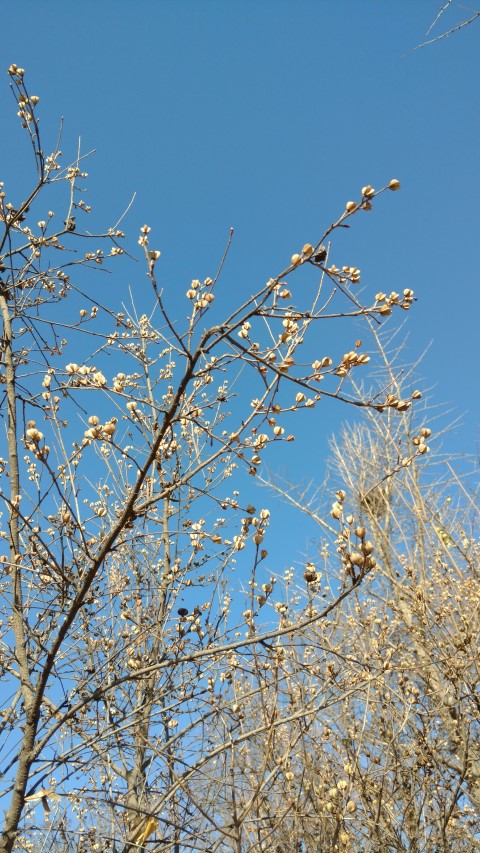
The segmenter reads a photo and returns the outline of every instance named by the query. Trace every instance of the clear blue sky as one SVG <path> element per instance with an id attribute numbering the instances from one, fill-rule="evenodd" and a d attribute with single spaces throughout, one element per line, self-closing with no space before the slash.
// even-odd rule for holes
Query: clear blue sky
<path id="1" fill-rule="evenodd" d="M 378 187 L 393 177 L 401 179 L 402 192 L 384 196 L 371 214 L 355 218 L 354 227 L 336 240 L 333 261 L 360 266 L 365 284 L 373 293 L 413 287 L 420 300 L 407 318 L 408 355 L 413 360 L 432 342 L 420 371 L 437 404 L 447 402 L 455 414 L 464 414 L 464 426 L 450 439 L 452 450 L 472 452 L 478 437 L 479 216 L 480 204 L 479 137 L 480 23 L 434 45 L 414 52 L 441 5 L 435 0 L 192 0 L 136 2 L 125 0 L 51 0 L 45 3 L 28 2 L 6 5 L 2 12 L 2 53 L 5 69 L 11 61 L 26 68 L 30 91 L 39 95 L 45 148 L 54 143 L 60 115 L 65 116 L 64 159 L 74 158 L 78 135 L 84 150 L 97 149 L 87 168 L 90 175 L 88 200 L 95 208 L 92 221 L 107 226 L 115 221 L 136 192 L 136 200 L 124 224 L 134 238 L 145 221 L 154 229 L 153 247 L 163 250 L 158 272 L 173 309 L 184 311 L 184 292 L 190 280 L 214 274 L 231 226 L 235 228 L 234 243 L 223 278 L 225 304 L 240 291 L 249 292 L 287 265 L 290 255 L 306 241 L 313 242 L 366 182 Z M 20 131 L 15 127 L 15 108 L 5 73 L 0 89 L 2 132 L 0 139 L 0 179 L 27 186 Z M 326 438 L 343 413 L 337 407 L 306 426 L 306 442 L 293 448 L 285 463 L 297 477 L 321 474 Z M 108 283 L 123 299 L 127 284 L 144 287 L 144 268 L 128 262 Z M 443 17 L 439 32 L 458 21 L 463 11 L 453 9 Z M 351 348 L 350 338 L 338 344 L 340 352 Z"/>

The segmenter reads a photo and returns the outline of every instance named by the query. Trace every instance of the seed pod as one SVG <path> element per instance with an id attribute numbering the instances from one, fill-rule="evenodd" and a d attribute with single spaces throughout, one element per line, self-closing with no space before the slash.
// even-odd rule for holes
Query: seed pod
<path id="1" fill-rule="evenodd" d="M 314 568 L 310 567 L 307 567 L 305 571 L 303 576 L 306 582 L 309 583 L 313 583 L 317 581 L 318 577 L 317 573 Z"/>
<path id="2" fill-rule="evenodd" d="M 327 254 L 327 249 L 322 244 L 314 255 L 313 254 L 312 260 L 316 263 L 322 263 L 326 260 Z"/>

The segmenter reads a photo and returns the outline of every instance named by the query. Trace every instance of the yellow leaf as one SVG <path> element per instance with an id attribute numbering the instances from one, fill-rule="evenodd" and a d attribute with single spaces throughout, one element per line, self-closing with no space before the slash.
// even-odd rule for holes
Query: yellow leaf
<path id="1" fill-rule="evenodd" d="M 158 825 L 158 821 L 154 816 L 150 816 L 136 829 L 131 839 L 134 843 L 138 845 L 142 845 L 151 834 L 156 831 Z"/>

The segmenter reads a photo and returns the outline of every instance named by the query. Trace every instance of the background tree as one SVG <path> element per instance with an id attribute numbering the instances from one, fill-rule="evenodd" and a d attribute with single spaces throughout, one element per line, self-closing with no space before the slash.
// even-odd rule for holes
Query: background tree
<path id="1" fill-rule="evenodd" d="M 359 593 L 346 600 L 340 612 L 295 636 L 295 662 L 300 655 L 310 673 L 330 667 L 334 699 L 340 685 L 354 686 L 340 703 L 321 710 L 295 750 L 295 771 L 292 775 L 292 837 L 307 849 L 316 849 L 312 839 L 336 836 L 347 849 L 358 851 L 468 851 L 480 848 L 478 736 L 479 723 L 477 650 L 479 641 L 478 598 L 479 546 L 478 501 L 467 477 L 457 475 L 448 456 L 432 453 L 424 466 L 398 464 L 430 437 L 430 429 L 414 425 L 421 413 L 394 415 L 386 410 L 382 421 L 365 416 L 363 422 L 347 426 L 332 444 L 333 458 L 330 475 L 342 486 L 347 496 L 341 518 L 348 523 L 339 533 L 325 521 L 325 494 L 273 484 L 296 508 L 303 507 L 320 528 L 319 563 L 308 565 L 305 574 L 309 597 L 326 578 L 328 588 L 341 582 L 341 577 L 331 573 L 332 546 L 351 552 L 351 541 L 368 529 L 375 545 L 376 566 Z M 376 346 L 384 356 L 384 380 L 398 397 L 412 380 L 411 374 L 388 356 L 388 347 L 373 329 Z M 298 596 L 306 596 L 297 578 Z"/>
<path id="2" fill-rule="evenodd" d="M 359 535 L 359 559 L 342 549 L 340 581 L 298 610 L 261 575 L 270 512 L 249 502 L 257 470 L 271 445 L 294 440 L 284 424 L 304 408 L 314 409 L 330 397 L 361 409 L 407 411 L 417 391 L 404 400 L 381 388 L 370 395 L 352 393 L 349 376 L 369 361 L 358 340 L 340 359 L 317 351 L 319 337 L 312 334 L 320 320 L 380 320 L 394 310 L 411 308 L 414 291 L 378 295 L 363 302 L 356 294 L 360 270 L 330 263 L 328 240 L 356 214 L 370 209 L 379 192 L 367 185 L 313 245 L 306 243 L 285 268 L 252 293 L 242 292 L 228 316 L 217 316 L 214 300 L 230 243 L 213 278 L 192 281 L 186 289 L 187 320 L 171 317 L 154 273 L 161 252 L 150 248 L 150 226 L 143 225 L 138 242 L 144 254 L 151 291 L 149 309 L 117 306 L 91 285 L 92 276 L 125 252 L 120 223 L 94 236 L 82 224 L 90 211 L 82 196 L 83 156 L 62 169 L 59 146 L 46 156 L 39 131 L 38 97 L 28 94 L 24 70 L 12 64 L 9 73 L 22 127 L 30 138 L 38 180 L 23 202 L 1 187 L 0 296 L 6 435 L 1 484 L 3 506 L 2 659 L 3 700 L 1 765 L 5 811 L 0 850 L 144 850 L 268 849 L 273 831 L 290 824 L 291 800 L 280 802 L 274 783 L 290 784 L 293 748 L 321 707 L 347 698 L 356 685 L 347 678 L 337 684 L 328 661 L 320 687 L 309 684 L 310 672 L 289 637 L 329 618 L 361 585 L 377 564 L 365 534 Z M 250 587 L 245 610 L 237 606 L 236 566 Z M 340 491 L 332 510 L 346 532 L 351 522 L 341 523 L 345 493 Z M 53 209 L 64 187 L 68 198 L 58 226 Z M 399 468 L 427 449 L 421 441 Z M 238 788 L 239 774 L 251 787 Z M 396 178 L 385 189 L 398 190 Z"/>

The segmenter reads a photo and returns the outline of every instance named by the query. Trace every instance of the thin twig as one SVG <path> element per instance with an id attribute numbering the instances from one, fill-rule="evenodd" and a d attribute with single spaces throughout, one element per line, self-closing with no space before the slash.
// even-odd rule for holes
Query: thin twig
<path id="1" fill-rule="evenodd" d="M 448 0 L 445 4 L 441 9 L 428 29 L 426 35 L 428 36 L 429 34 L 433 29 L 443 13 L 444 13 L 450 4 L 452 0 Z"/>
<path id="2" fill-rule="evenodd" d="M 416 46 L 411 52 L 414 52 L 419 49 L 426 46 L 434 43 L 447 37 L 465 27 L 480 17 L 480 12 L 476 12 L 472 17 L 467 20 L 462 22 L 457 26 L 434 38 L 426 41 L 421 44 Z"/>

